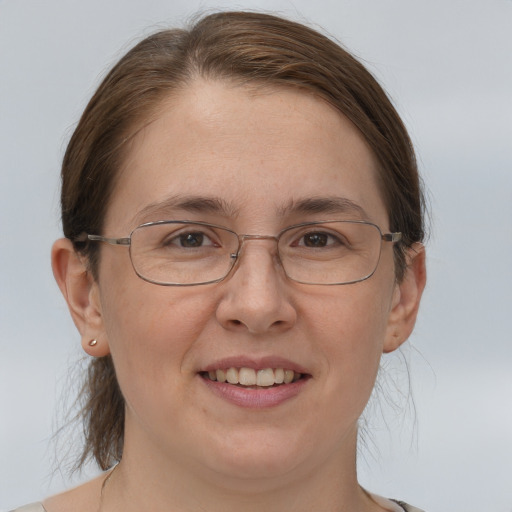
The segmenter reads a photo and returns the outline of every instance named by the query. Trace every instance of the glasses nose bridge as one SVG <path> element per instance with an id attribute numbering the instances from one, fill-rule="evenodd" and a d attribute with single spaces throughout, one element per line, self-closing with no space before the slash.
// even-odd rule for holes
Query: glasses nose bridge
<path id="1" fill-rule="evenodd" d="M 242 254 L 244 246 L 246 241 L 255 240 L 253 241 L 273 240 L 276 244 L 276 254 L 279 254 L 278 245 L 279 241 L 279 237 L 274 235 L 247 234 L 238 234 L 238 249 L 236 253 L 231 255 L 232 258 L 239 260 Z"/>
<path id="2" fill-rule="evenodd" d="M 243 255 L 243 251 L 245 242 L 250 240 L 257 241 L 272 240 L 276 243 L 275 246 L 275 252 L 271 250 L 272 254 L 272 258 L 275 259 L 275 264 L 282 267 L 281 258 L 279 252 L 279 236 L 270 235 L 250 234 L 238 234 L 238 249 L 236 253 L 232 253 L 230 256 L 232 260 L 232 265 L 230 273 L 237 271 L 239 266 L 240 266 Z"/>
<path id="3" fill-rule="evenodd" d="M 238 237 L 239 243 L 238 254 L 240 254 L 244 245 L 246 241 L 251 240 L 274 240 L 278 245 L 279 241 L 279 237 L 277 236 L 271 235 L 249 234 L 239 234 Z"/>
<path id="4" fill-rule="evenodd" d="M 238 236 L 240 241 L 243 245 L 244 240 L 261 240 L 270 239 L 274 240 L 278 243 L 278 236 L 272 235 L 249 234 L 239 234 Z"/>

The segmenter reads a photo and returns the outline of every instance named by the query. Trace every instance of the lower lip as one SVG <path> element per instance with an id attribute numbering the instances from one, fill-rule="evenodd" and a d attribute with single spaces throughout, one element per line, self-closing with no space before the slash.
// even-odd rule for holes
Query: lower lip
<path id="1" fill-rule="evenodd" d="M 307 383 L 309 378 L 302 378 L 295 382 L 267 388 L 252 389 L 241 387 L 227 383 L 215 381 L 199 376 L 212 392 L 219 397 L 227 401 L 240 407 L 251 408 L 267 408 L 277 406 L 298 395 Z"/>

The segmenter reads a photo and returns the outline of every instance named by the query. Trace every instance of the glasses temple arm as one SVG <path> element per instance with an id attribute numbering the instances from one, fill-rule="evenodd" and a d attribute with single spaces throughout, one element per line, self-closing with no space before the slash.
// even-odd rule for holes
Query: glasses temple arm
<path id="1" fill-rule="evenodd" d="M 382 236 L 382 240 L 395 243 L 395 242 L 399 242 L 402 238 L 402 233 L 400 232 L 394 232 L 396 233 L 391 233 L 383 234 Z"/>
<path id="2" fill-rule="evenodd" d="M 122 238 L 111 238 L 102 236 L 83 233 L 83 234 L 76 238 L 76 242 L 95 241 L 99 241 L 107 243 L 113 245 L 122 245 L 127 246 L 131 245 L 131 239 L 126 237 Z"/>

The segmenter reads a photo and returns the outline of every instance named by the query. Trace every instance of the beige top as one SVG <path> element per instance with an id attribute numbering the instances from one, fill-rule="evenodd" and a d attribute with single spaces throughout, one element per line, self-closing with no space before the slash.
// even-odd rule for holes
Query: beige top
<path id="1" fill-rule="evenodd" d="M 41 503 L 32 503 L 34 504 L 29 504 L 11 511 L 13 512 L 47 512 Z"/>
<path id="2" fill-rule="evenodd" d="M 391 512 L 412 512 L 425 512 L 402 502 L 396 503 L 398 502 L 393 502 L 381 497 L 371 494 L 374 501 L 385 508 Z M 41 503 L 34 503 L 16 509 L 11 512 L 47 512 Z"/>

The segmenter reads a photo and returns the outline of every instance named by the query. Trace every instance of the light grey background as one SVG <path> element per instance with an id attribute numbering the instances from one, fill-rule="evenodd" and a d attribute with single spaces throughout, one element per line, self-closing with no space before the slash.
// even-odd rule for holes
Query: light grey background
<path id="1" fill-rule="evenodd" d="M 372 491 L 408 500 L 432 512 L 512 512 L 512 340 L 510 325 L 512 312 L 512 1 L 508 0 L 336 0 L 257 1 L 95 0 L 0 0 L 0 510 L 34 500 L 69 485 L 52 462 L 55 450 L 50 438 L 61 418 L 59 397 L 76 382 L 67 370 L 80 356 L 79 341 L 51 274 L 49 260 L 50 243 L 60 234 L 58 207 L 59 163 L 72 128 L 102 75 L 122 52 L 144 35 L 160 27 L 180 25 L 194 12 L 214 8 L 250 8 L 277 12 L 321 26 L 364 59 L 392 96 L 416 143 L 421 167 L 431 196 L 433 232 L 429 245 L 429 282 L 418 325 L 404 356 L 410 363 L 418 424 L 411 413 L 397 414 L 387 407 L 387 425 L 375 418 L 375 444 L 360 464 L 361 481 Z M 405 371 L 393 356 L 386 363 L 398 381 L 403 381 Z"/>

